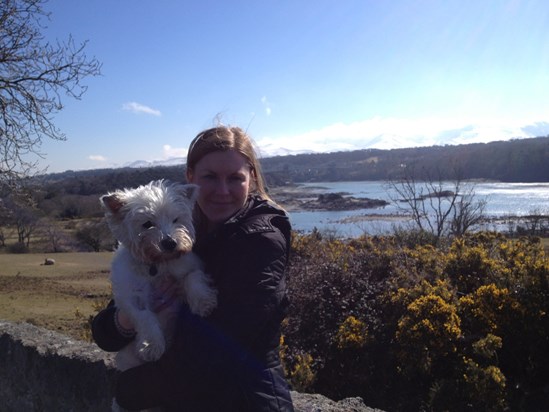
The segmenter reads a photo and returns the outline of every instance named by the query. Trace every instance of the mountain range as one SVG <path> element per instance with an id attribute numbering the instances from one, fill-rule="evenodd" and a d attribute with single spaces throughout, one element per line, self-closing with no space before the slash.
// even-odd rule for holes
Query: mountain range
<path id="1" fill-rule="evenodd" d="M 348 125 L 330 126 L 329 130 L 323 129 L 288 138 L 279 138 L 275 139 L 263 138 L 256 141 L 260 154 L 262 158 L 303 154 L 312 154 L 371 149 L 385 150 L 437 146 L 453 146 L 500 141 L 516 140 L 544 136 L 549 136 L 549 122 L 541 121 L 518 124 L 510 121 L 504 125 L 500 122 L 456 123 L 448 122 L 441 126 L 434 120 L 371 119 L 366 121 Z M 151 160 L 138 160 L 127 163 L 123 167 L 137 168 L 163 166 L 174 166 L 184 164 L 187 160 L 183 157 L 172 157 L 167 159 Z"/>

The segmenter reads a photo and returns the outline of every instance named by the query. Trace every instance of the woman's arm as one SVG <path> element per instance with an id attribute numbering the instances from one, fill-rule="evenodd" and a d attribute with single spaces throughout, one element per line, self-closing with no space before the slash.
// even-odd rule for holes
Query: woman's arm
<path id="1" fill-rule="evenodd" d="M 219 305 L 209 317 L 203 318 L 190 312 L 188 308 L 184 307 L 179 318 L 175 342 L 161 359 L 127 371 L 120 375 L 116 392 L 117 400 L 134 399 L 138 393 L 138 406 L 159 404 L 169 399 L 209 388 L 219 387 L 230 382 L 242 382 L 242 376 L 254 376 L 266 367 L 268 362 L 264 357 L 278 345 L 278 332 L 285 307 L 285 273 L 287 257 L 287 240 L 279 231 L 249 235 L 228 243 L 207 245 L 218 251 L 211 261 L 214 269 L 219 271 L 215 276 Z M 154 376 L 154 385 L 149 379 Z"/>
<path id="2" fill-rule="evenodd" d="M 262 232 L 239 237 L 223 244 L 210 244 L 211 249 L 220 251 L 209 257 L 206 272 L 211 270 L 218 288 L 218 306 L 210 316 L 204 319 L 191 316 L 185 316 L 179 330 L 184 331 L 181 336 L 183 344 L 179 350 L 186 365 L 197 373 L 210 375 L 224 371 L 230 374 L 237 373 L 244 365 L 243 360 L 250 359 L 264 363 L 266 355 L 278 346 L 280 323 L 285 313 L 287 303 L 285 297 L 285 273 L 287 258 L 287 242 L 279 230 L 272 232 Z"/>
<path id="3" fill-rule="evenodd" d="M 220 300 L 218 310 L 214 311 L 209 320 L 221 330 L 245 348 L 252 349 L 262 338 L 264 334 L 276 327 L 283 317 L 286 303 L 285 298 L 285 276 L 287 257 L 287 248 L 283 237 L 279 231 L 249 235 L 230 245 L 224 254 L 227 258 L 223 273 L 218 277 L 220 285 Z"/>
<path id="4" fill-rule="evenodd" d="M 121 322 L 118 316 L 119 314 L 113 300 L 111 300 L 106 308 L 99 312 L 94 318 L 92 322 L 92 336 L 97 345 L 103 350 L 111 352 L 116 352 L 122 349 L 134 339 L 135 333 L 127 323 Z"/>
<path id="5" fill-rule="evenodd" d="M 93 320 L 92 325 L 92 336 L 97 345 L 104 350 L 114 352 L 119 351 L 134 339 L 136 334 L 133 323 L 129 316 L 120 309 L 116 307 L 114 300 L 111 300 L 106 308 L 99 313 Z M 177 294 L 176 280 L 172 276 L 161 279 L 151 291 L 150 300 L 149 302 L 152 310 L 157 313 L 170 308 L 174 305 L 178 305 L 179 298 Z"/>

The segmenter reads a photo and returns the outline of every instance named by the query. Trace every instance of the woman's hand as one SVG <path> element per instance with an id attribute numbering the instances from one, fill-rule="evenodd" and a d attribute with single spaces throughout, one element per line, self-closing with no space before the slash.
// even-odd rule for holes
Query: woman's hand
<path id="1" fill-rule="evenodd" d="M 178 290 L 178 282 L 173 276 L 164 276 L 159 282 L 155 284 L 151 291 L 149 298 L 150 306 L 153 311 L 157 313 L 176 305 L 178 302 L 179 291 Z"/>
<path id="2" fill-rule="evenodd" d="M 135 335 L 135 327 L 130 317 L 121 309 L 118 307 L 114 313 L 114 321 L 115 325 L 118 330 L 123 336 L 128 337 Z"/>
<path id="3" fill-rule="evenodd" d="M 153 312 L 158 313 L 170 308 L 176 311 L 176 306 L 178 302 L 178 296 L 179 294 L 176 279 L 170 276 L 165 276 L 150 290 L 149 299 L 150 307 Z M 117 328 L 122 334 L 129 335 L 135 332 L 135 326 L 132 321 L 130 316 L 121 308 L 117 308 L 115 315 L 115 323 Z"/>

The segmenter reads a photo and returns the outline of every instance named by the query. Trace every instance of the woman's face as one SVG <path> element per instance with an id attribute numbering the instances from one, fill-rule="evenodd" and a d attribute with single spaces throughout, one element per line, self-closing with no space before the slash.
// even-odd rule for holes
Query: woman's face
<path id="1" fill-rule="evenodd" d="M 224 222 L 242 208 L 246 201 L 250 190 L 251 178 L 250 167 L 245 157 L 236 151 L 229 150 L 209 153 L 197 162 L 194 170 L 187 172 L 187 180 L 191 183 L 197 184 L 200 188 L 197 202 L 205 216 L 212 225 Z"/>

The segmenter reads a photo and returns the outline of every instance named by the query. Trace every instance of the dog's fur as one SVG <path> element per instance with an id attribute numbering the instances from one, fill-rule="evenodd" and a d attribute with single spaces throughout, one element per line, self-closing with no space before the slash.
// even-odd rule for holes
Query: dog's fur
<path id="1" fill-rule="evenodd" d="M 217 305 L 217 294 L 208 276 L 203 272 L 200 260 L 191 250 L 195 239 L 195 232 L 192 223 L 192 212 L 199 186 L 170 183 L 161 179 L 134 189 L 124 189 L 109 193 L 101 197 L 101 203 L 104 208 L 106 219 L 113 234 L 120 243 L 112 262 L 111 273 L 112 290 L 116 306 L 124 311 L 132 319 L 137 334 L 135 340 L 117 354 L 116 363 L 118 369 L 125 370 L 143 363 L 159 359 L 166 349 L 172 334 L 175 317 L 175 310 L 165 310 L 155 313 L 150 306 L 151 288 L 165 276 L 171 275 L 177 279 L 182 298 L 189 306 L 192 312 L 201 316 L 209 314 Z"/>

